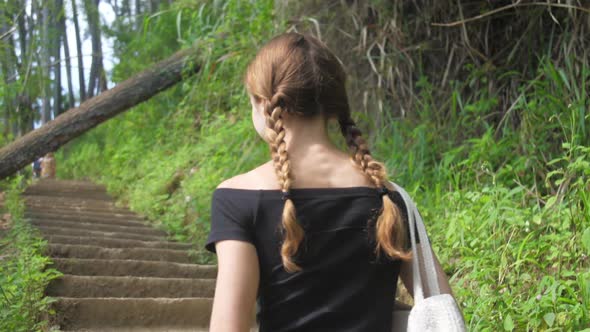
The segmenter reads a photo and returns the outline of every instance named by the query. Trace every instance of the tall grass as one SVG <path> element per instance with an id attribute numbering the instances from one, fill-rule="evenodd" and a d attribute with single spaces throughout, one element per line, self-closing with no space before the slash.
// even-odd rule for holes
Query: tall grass
<path id="1" fill-rule="evenodd" d="M 449 276 L 456 295 L 463 306 L 470 331 L 544 331 L 582 330 L 590 324 L 590 202 L 590 148 L 584 129 L 590 122 L 590 117 L 578 108 L 588 106 L 588 96 L 577 91 L 575 85 L 566 83 L 569 76 L 564 68 L 557 68 L 547 60 L 539 68 L 539 80 L 527 82 L 530 88 L 523 93 L 521 102 L 515 103 L 514 112 L 520 112 L 521 126 L 513 128 L 488 127 L 481 136 L 462 139 L 453 138 L 453 132 L 468 131 L 479 122 L 475 116 L 471 122 L 450 124 L 441 128 L 427 116 L 413 123 L 405 119 L 387 119 L 390 125 L 375 128 L 373 144 L 376 156 L 387 161 L 391 176 L 409 187 L 414 194 L 425 219 L 434 246 Z M 462 104 L 459 113 L 472 112 L 487 105 L 486 98 Z M 590 75 L 586 70 L 583 83 L 587 81 Z M 448 141 L 440 142 L 440 137 L 448 137 Z"/>

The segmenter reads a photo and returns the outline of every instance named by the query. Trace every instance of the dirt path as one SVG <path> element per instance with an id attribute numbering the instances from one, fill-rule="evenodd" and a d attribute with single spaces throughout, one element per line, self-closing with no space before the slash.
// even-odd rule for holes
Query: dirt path
<path id="1" fill-rule="evenodd" d="M 23 194 L 26 204 L 25 216 L 37 227 L 48 241 L 48 254 L 54 261 L 53 267 L 64 273 L 62 277 L 52 281 L 46 290 L 46 294 L 59 300 L 53 304 L 57 313 L 54 325 L 58 325 L 62 331 L 162 332 L 207 331 L 215 285 L 216 266 L 198 265 L 190 254 L 192 244 L 167 241 L 166 233 L 148 225 L 146 220 L 126 208 L 116 208 L 113 199 L 108 196 L 104 187 L 87 181 L 60 180 L 43 179 L 28 188 Z"/>

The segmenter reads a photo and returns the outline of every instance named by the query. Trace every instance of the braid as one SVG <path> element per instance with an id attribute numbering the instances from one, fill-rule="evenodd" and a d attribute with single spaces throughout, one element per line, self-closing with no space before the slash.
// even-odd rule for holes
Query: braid
<path id="1" fill-rule="evenodd" d="M 286 148 L 286 143 L 284 139 L 285 133 L 281 116 L 284 111 L 284 104 L 287 98 L 285 94 L 277 92 L 265 106 L 266 128 L 266 133 L 269 140 L 271 153 L 276 174 L 283 193 L 288 193 L 291 185 L 291 180 L 290 163 Z M 285 203 L 282 215 L 282 225 L 285 231 L 285 237 L 281 249 L 281 255 L 284 267 L 289 272 L 301 271 L 301 267 L 293 262 L 292 257 L 296 253 L 304 235 L 304 230 L 296 221 L 295 207 L 292 200 L 287 197 Z"/>
<path id="2" fill-rule="evenodd" d="M 401 218 L 400 210 L 388 195 L 382 195 L 383 207 L 380 213 L 375 226 L 377 243 L 375 250 L 378 256 L 382 250 L 390 257 L 394 259 L 399 258 L 405 260 L 411 259 L 411 252 L 405 252 L 403 248 L 406 246 L 405 228 Z M 351 161 L 364 173 L 370 178 L 377 188 L 384 186 L 393 191 L 393 189 L 387 178 L 387 173 L 384 164 L 374 159 L 371 155 L 367 144 L 355 122 L 348 113 L 339 119 L 340 128 L 351 154 Z"/>

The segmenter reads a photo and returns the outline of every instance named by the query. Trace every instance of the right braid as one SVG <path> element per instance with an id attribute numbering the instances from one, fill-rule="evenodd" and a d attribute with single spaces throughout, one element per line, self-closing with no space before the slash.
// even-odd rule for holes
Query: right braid
<path id="1" fill-rule="evenodd" d="M 405 228 L 401 218 L 401 212 L 397 206 L 388 195 L 382 195 L 383 207 L 380 212 L 375 226 L 377 243 L 375 250 L 378 257 L 383 250 L 391 259 L 398 259 L 407 260 L 411 259 L 411 253 L 404 250 L 406 245 Z M 367 144 L 355 122 L 351 117 L 349 111 L 339 118 L 340 128 L 351 154 L 351 161 L 364 173 L 370 178 L 377 188 L 384 186 L 390 190 L 394 190 L 387 178 L 387 173 L 384 164 L 374 159 L 371 155 Z"/>
<path id="2" fill-rule="evenodd" d="M 271 153 L 276 174 L 283 193 L 288 194 L 290 190 L 291 182 L 290 161 L 286 150 L 285 131 L 281 115 L 285 111 L 283 106 L 288 97 L 284 93 L 278 92 L 265 104 L 266 130 L 266 134 L 269 140 Z M 282 224 L 285 234 L 281 250 L 282 261 L 286 271 L 291 272 L 300 271 L 301 267 L 296 264 L 292 258 L 296 253 L 301 242 L 304 236 L 304 230 L 296 220 L 296 212 L 292 199 L 287 196 L 283 210 L 282 217 Z"/>

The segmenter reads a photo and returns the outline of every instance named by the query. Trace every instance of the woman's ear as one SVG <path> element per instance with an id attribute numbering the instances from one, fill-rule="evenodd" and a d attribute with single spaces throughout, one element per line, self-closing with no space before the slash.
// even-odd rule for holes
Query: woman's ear
<path id="1" fill-rule="evenodd" d="M 254 110 L 260 114 L 262 116 L 264 115 L 263 106 L 263 99 L 253 95 L 249 94 L 251 104 Z"/>
<path id="2" fill-rule="evenodd" d="M 264 113 L 263 106 L 263 102 L 261 98 L 256 98 L 250 94 L 250 100 L 252 108 L 252 119 L 255 129 L 259 135 L 263 140 L 268 142 L 266 136 L 265 132 L 266 128 L 266 119 Z"/>

